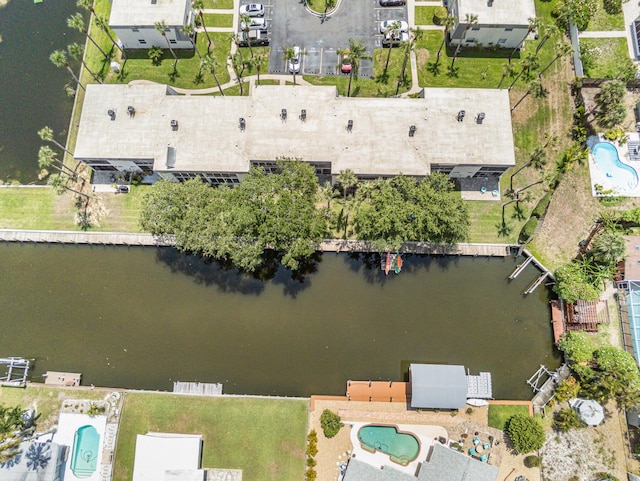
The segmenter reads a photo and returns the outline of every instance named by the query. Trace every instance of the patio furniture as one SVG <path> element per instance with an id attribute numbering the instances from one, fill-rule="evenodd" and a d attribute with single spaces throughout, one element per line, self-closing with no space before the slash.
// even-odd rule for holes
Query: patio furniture
<path id="1" fill-rule="evenodd" d="M 487 455 L 484 454 L 480 456 L 480 461 L 485 463 L 489 460 L 488 459 Z"/>
<path id="2" fill-rule="evenodd" d="M 474 437 L 473 440 L 474 447 L 475 446 L 479 444 L 480 444 L 480 439 L 476 437 Z"/>
<path id="3" fill-rule="evenodd" d="M 477 454 L 475 449 L 473 448 L 469 448 L 469 455 L 474 456 Z"/>
<path id="4" fill-rule="evenodd" d="M 482 194 L 486 193 L 487 189 L 485 186 L 482 186 L 480 190 Z"/>
<path id="5" fill-rule="evenodd" d="M 484 450 L 490 449 L 491 445 L 488 443 L 484 443 L 483 445 L 483 449 L 486 449 Z"/>

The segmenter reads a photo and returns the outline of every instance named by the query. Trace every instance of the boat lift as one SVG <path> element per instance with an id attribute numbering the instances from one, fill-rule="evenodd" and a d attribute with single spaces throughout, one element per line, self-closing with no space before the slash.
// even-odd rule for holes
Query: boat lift
<path id="1" fill-rule="evenodd" d="M 6 366 L 6 371 L 4 376 L 0 377 L 0 385 L 4 386 L 21 387 L 25 386 L 30 365 L 29 360 L 15 357 L 8 358 L 0 358 L 0 365 Z"/>

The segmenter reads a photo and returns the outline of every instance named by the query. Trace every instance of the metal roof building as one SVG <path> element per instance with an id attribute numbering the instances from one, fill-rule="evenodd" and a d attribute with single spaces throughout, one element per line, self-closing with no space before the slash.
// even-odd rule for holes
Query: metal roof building
<path id="1" fill-rule="evenodd" d="M 411 364 L 409 369 L 412 395 L 411 400 L 411 408 L 459 409 L 465 407 L 467 398 L 467 382 L 464 367 L 459 365 L 415 364 Z"/>

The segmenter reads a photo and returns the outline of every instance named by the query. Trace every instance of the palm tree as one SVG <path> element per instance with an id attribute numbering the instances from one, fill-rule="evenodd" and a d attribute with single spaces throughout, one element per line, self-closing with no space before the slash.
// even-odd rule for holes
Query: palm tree
<path id="1" fill-rule="evenodd" d="M 123 49 L 120 46 L 115 40 L 111 33 L 108 22 L 105 17 L 98 15 L 93 6 L 94 0 L 77 0 L 76 4 L 77 6 L 86 10 L 91 13 L 94 17 L 96 25 L 100 28 L 106 33 L 113 45 L 121 51 L 122 56 L 126 59 L 126 56 Z"/>
<path id="2" fill-rule="evenodd" d="M 538 77 L 541 77 L 544 72 L 554 63 L 560 58 L 573 53 L 573 48 L 571 44 L 562 39 L 561 39 L 556 43 L 555 50 L 556 54 L 552 60 L 539 72 Z"/>
<path id="3" fill-rule="evenodd" d="M 67 153 L 68 155 L 73 156 L 73 154 L 68 150 L 54 138 L 53 131 L 50 127 L 46 126 L 38 130 L 38 136 L 44 141 L 51 142 L 59 148 Z"/>
<path id="4" fill-rule="evenodd" d="M 265 55 L 265 53 L 259 53 L 254 57 L 253 61 L 257 71 L 257 84 L 259 87 L 260 83 L 260 75 L 261 71 L 262 63 L 265 59 L 268 59 L 268 56 Z"/>
<path id="5" fill-rule="evenodd" d="M 410 37 L 408 42 L 405 42 L 403 46 L 404 50 L 404 57 L 403 64 L 400 76 L 398 82 L 396 91 L 396 95 L 398 95 L 399 89 L 401 84 L 405 77 L 405 73 L 410 54 L 415 48 L 417 42 L 422 38 L 423 32 L 420 28 L 412 28 L 409 33 Z"/>
<path id="6" fill-rule="evenodd" d="M 350 97 L 351 90 L 352 80 L 354 76 L 357 78 L 359 70 L 360 62 L 363 58 L 369 58 L 369 56 L 365 54 L 366 47 L 361 39 L 356 42 L 353 38 L 349 38 L 349 46 L 348 59 L 351 65 L 351 69 L 349 75 L 349 81 L 348 86 L 347 97 Z"/>
<path id="7" fill-rule="evenodd" d="M 66 54 L 64 50 L 55 50 L 49 57 L 52 63 L 57 67 L 65 67 L 79 87 L 85 90 L 85 88 L 80 82 L 80 81 L 69 65 Z"/>
<path id="8" fill-rule="evenodd" d="M 47 184 L 53 187 L 55 191 L 58 195 L 64 194 L 66 190 L 68 190 L 77 194 L 83 196 L 88 199 L 90 197 L 82 192 L 81 192 L 72 188 L 67 185 L 67 178 L 62 176 L 62 174 L 56 174 L 50 176 L 47 181 Z"/>
<path id="9" fill-rule="evenodd" d="M 205 69 L 210 72 L 213 76 L 217 85 L 221 95 L 224 96 L 224 93 L 221 87 L 220 83 L 216 74 L 216 70 L 221 67 L 216 58 L 213 56 L 211 52 L 207 52 L 200 60 L 200 64 L 201 68 Z"/>
<path id="10" fill-rule="evenodd" d="M 465 29 L 463 35 L 458 44 L 454 54 L 450 68 L 450 70 L 453 70 L 455 62 L 457 58 L 463 42 L 466 38 L 468 31 L 472 26 L 477 25 L 478 21 L 478 16 L 475 14 L 465 14 Z"/>
<path id="11" fill-rule="evenodd" d="M 245 67 L 245 63 L 239 50 L 233 55 L 229 54 L 229 59 L 231 62 L 232 67 L 236 75 L 236 79 L 239 85 L 240 89 L 240 96 L 243 96 L 244 90 L 242 80 L 242 76 Z"/>
<path id="12" fill-rule="evenodd" d="M 208 42 L 208 49 L 211 50 L 211 39 L 206 28 L 203 12 L 204 6 L 204 0 L 193 0 L 192 5 L 193 9 L 197 10 L 199 17 L 201 21 L 201 25 L 206 35 Z"/>
<path id="13" fill-rule="evenodd" d="M 512 59 L 515 54 L 522 46 L 529 35 L 535 31 L 539 29 L 542 24 L 542 20 L 537 17 L 527 19 L 529 23 L 528 25 L 527 34 L 523 38 L 521 42 L 516 46 L 510 54 L 508 60 L 510 64 Z"/>
<path id="14" fill-rule="evenodd" d="M 536 78 L 529 83 L 527 90 L 525 93 L 511 109 L 512 113 L 517 107 L 528 95 L 532 94 L 535 98 L 539 98 L 546 97 L 547 93 L 546 89 L 543 86 L 540 78 Z"/>
<path id="15" fill-rule="evenodd" d="M 558 27 L 554 24 L 550 24 L 545 26 L 545 34 L 536 47 L 536 48 L 535 52 L 538 53 L 540 49 L 541 49 L 551 36 L 555 35 L 559 32 Z"/>
<path id="16" fill-rule="evenodd" d="M 533 152 L 532 152 L 528 161 L 514 172 L 510 177 L 510 186 L 509 191 L 512 195 L 514 193 L 513 184 L 513 180 L 514 176 L 524 169 L 532 165 L 538 170 L 542 170 L 542 169 L 546 163 L 547 155 L 543 148 L 539 147 L 536 147 Z"/>
<path id="17" fill-rule="evenodd" d="M 451 29 L 455 27 L 456 23 L 456 17 L 451 15 L 447 15 L 442 21 L 442 25 L 444 28 L 444 34 L 443 39 L 438 50 L 437 55 L 436 64 L 440 59 L 442 50 L 446 42 L 447 36 Z"/>
<path id="18" fill-rule="evenodd" d="M 400 36 L 400 30 L 401 26 L 399 21 L 394 21 L 383 31 L 384 39 L 388 39 L 388 47 L 389 49 L 384 71 L 387 72 L 388 66 L 390 60 L 391 50 L 393 46 L 395 39 Z"/>
<path id="19" fill-rule="evenodd" d="M 331 201 L 336 198 L 336 192 L 334 187 L 331 183 L 327 181 L 324 185 L 319 188 L 319 192 L 322 199 L 327 201 L 327 210 L 331 210 Z"/>
<path id="20" fill-rule="evenodd" d="M 251 17 L 246 13 L 240 15 L 239 19 L 242 29 L 245 34 L 247 40 L 247 44 L 249 48 L 252 59 L 253 57 L 252 45 L 252 40 L 249 35 L 251 23 Z"/>
<path id="21" fill-rule="evenodd" d="M 340 170 L 337 180 L 338 183 L 341 187 L 343 191 L 343 199 L 346 199 L 348 189 L 355 187 L 358 183 L 357 177 L 353 171 L 349 169 Z"/>
<path id="22" fill-rule="evenodd" d="M 103 55 L 105 60 L 108 59 L 108 55 L 104 51 L 98 44 L 91 36 L 86 26 L 83 18 L 81 13 L 77 12 L 77 13 L 71 16 L 67 20 L 67 25 L 71 28 L 75 29 L 81 32 L 86 36 Z"/>
<path id="23" fill-rule="evenodd" d="M 515 70 L 513 66 L 509 63 L 505 63 L 504 65 L 503 63 L 503 71 L 501 77 L 501 79 L 497 88 L 500 89 L 506 77 L 511 76 L 515 73 Z"/>
<path id="24" fill-rule="evenodd" d="M 165 33 L 168 31 L 168 28 L 165 21 L 163 20 L 154 24 L 156 30 L 163 36 L 172 55 L 174 59 L 174 69 L 177 64 L 178 59 L 173 49 L 172 49 L 170 41 Z"/>
<path id="25" fill-rule="evenodd" d="M 46 146 L 41 146 L 38 153 L 38 164 L 41 169 L 45 169 L 51 167 L 55 168 L 57 170 L 61 173 L 69 177 L 77 178 L 78 174 L 72 170 L 57 158 L 55 153 L 50 147 Z"/>
<path id="26" fill-rule="evenodd" d="M 183 33 L 189 37 L 193 43 L 194 49 L 200 59 L 202 58 L 202 56 L 197 47 L 195 35 L 195 27 L 191 24 L 185 24 L 182 28 Z"/>
<path id="27" fill-rule="evenodd" d="M 282 50 L 284 58 L 285 64 L 285 69 L 286 67 L 293 58 L 295 58 L 295 53 L 293 47 L 286 46 L 282 46 Z M 293 76 L 294 86 L 296 83 L 296 74 L 295 70 L 292 72 Z"/>
<path id="28" fill-rule="evenodd" d="M 591 254 L 599 263 L 607 265 L 615 265 L 626 257 L 626 246 L 624 237 L 615 231 L 608 231 L 597 237 L 593 244 L 593 248 Z"/>
<path id="29" fill-rule="evenodd" d="M 527 52 L 523 57 L 520 63 L 521 67 L 521 70 L 509 87 L 508 90 L 511 90 L 520 77 L 524 74 L 528 75 L 531 69 L 539 68 L 539 61 L 535 52 Z"/>
<path id="30" fill-rule="evenodd" d="M 85 69 L 86 69 L 97 83 L 102 83 L 100 79 L 96 75 L 94 72 L 89 69 L 84 60 L 84 47 L 79 44 L 74 42 L 67 47 L 70 56 L 77 60 L 80 60 Z"/>

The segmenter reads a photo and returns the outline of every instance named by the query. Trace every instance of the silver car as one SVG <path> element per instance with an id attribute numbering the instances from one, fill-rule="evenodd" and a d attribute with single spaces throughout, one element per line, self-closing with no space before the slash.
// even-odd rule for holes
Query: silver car
<path id="1" fill-rule="evenodd" d="M 245 14 L 251 17 L 260 17 L 264 16 L 264 6 L 261 4 L 254 3 L 256 4 L 250 4 L 241 6 L 239 10 L 241 15 Z"/>
<path id="2" fill-rule="evenodd" d="M 300 70 L 300 49 L 297 45 L 293 47 L 294 56 L 289 61 L 289 69 L 290 73 L 298 73 Z"/>
<path id="3" fill-rule="evenodd" d="M 394 27 L 397 23 L 399 32 L 409 32 L 409 26 L 407 22 L 399 20 L 385 20 L 380 23 L 379 30 L 380 33 L 383 34 L 389 29 Z"/>

